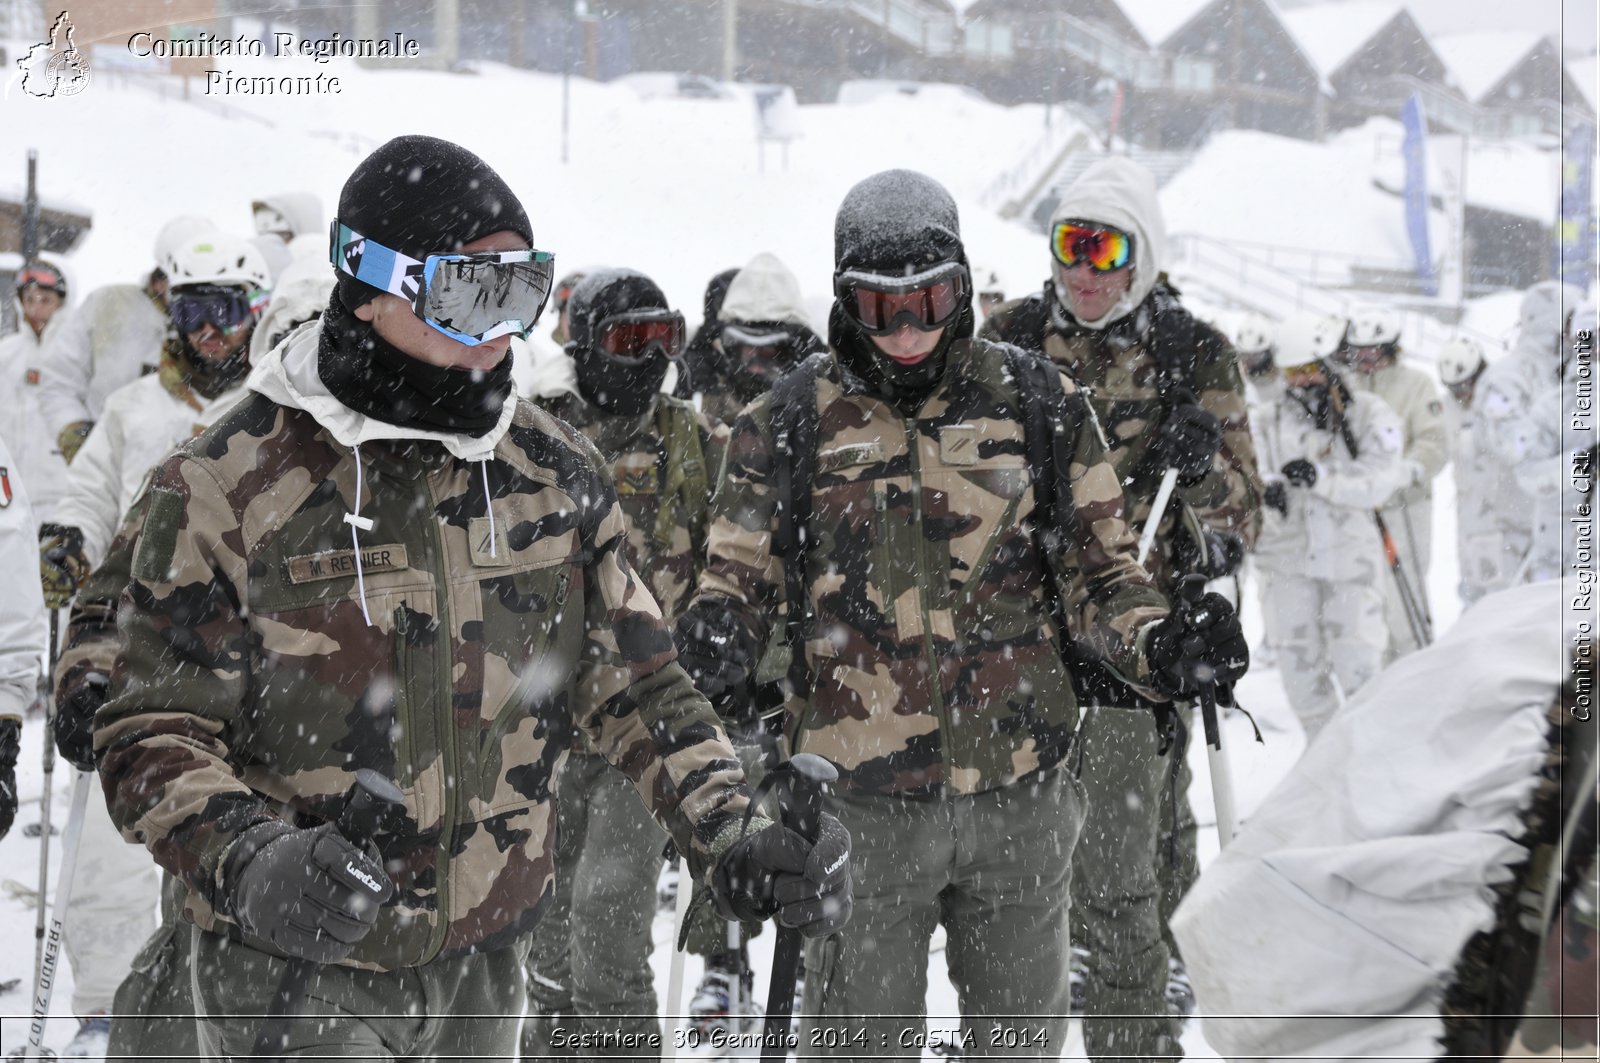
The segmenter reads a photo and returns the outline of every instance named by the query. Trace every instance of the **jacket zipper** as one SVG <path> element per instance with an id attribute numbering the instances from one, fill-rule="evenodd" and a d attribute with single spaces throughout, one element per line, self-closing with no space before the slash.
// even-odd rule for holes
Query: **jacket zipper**
<path id="1" fill-rule="evenodd" d="M 913 513 L 914 555 L 917 572 L 916 594 L 922 622 L 921 638 L 927 667 L 930 692 L 942 731 L 941 756 L 945 769 L 945 790 L 949 789 L 953 765 L 951 746 L 954 735 L 942 688 L 938 660 L 932 642 L 932 625 L 926 590 L 929 586 L 925 552 L 922 499 L 922 481 L 918 429 L 913 417 L 906 421 L 905 428 L 910 460 Z M 948 571 L 940 576 L 948 581 Z"/>
<path id="2" fill-rule="evenodd" d="M 433 549 L 439 633 L 436 643 L 440 648 L 435 661 L 435 703 L 432 715 L 436 724 L 440 754 L 443 759 L 443 803 L 440 834 L 436 855 L 437 919 L 420 963 L 431 962 L 441 950 L 449 928 L 449 861 L 457 830 L 458 794 L 461 784 L 453 721 L 451 689 L 453 630 L 450 620 L 449 593 L 444 544 L 433 509 L 434 502 L 429 471 L 423 466 L 420 478 L 427 493 L 430 511 L 425 521 Z"/>
<path id="3" fill-rule="evenodd" d="M 396 698 L 395 719 L 400 732 L 396 742 L 397 776 L 402 765 L 414 787 L 416 778 L 415 766 L 412 762 L 413 752 L 413 730 L 415 723 L 412 717 L 411 699 L 408 692 L 410 677 L 409 619 L 406 608 L 402 605 L 396 608 L 394 615 L 394 630 L 396 645 Z"/>

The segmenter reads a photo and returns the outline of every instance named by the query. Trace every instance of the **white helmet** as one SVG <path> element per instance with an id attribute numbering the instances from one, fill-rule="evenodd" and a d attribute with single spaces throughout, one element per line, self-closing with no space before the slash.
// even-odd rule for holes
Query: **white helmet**
<path id="1" fill-rule="evenodd" d="M 973 291 L 976 296 L 989 295 L 1004 299 L 1004 286 L 997 272 L 991 269 L 981 268 L 972 269 Z"/>
<path id="2" fill-rule="evenodd" d="M 1264 353 L 1272 348 L 1274 327 L 1271 321 L 1259 314 L 1251 313 L 1245 315 L 1240 321 L 1235 331 L 1235 348 L 1238 353 L 1246 356 Z"/>
<path id="3" fill-rule="evenodd" d="M 1370 347 L 1398 343 L 1401 330 L 1401 319 L 1399 314 L 1389 308 L 1376 306 L 1365 306 L 1355 311 L 1350 320 L 1346 340 L 1351 346 Z"/>
<path id="4" fill-rule="evenodd" d="M 1294 367 L 1328 359 L 1338 348 L 1347 326 L 1346 319 L 1338 315 L 1328 315 L 1311 312 L 1300 312 L 1284 321 L 1276 330 L 1277 361 L 1281 366 Z"/>
<path id="5" fill-rule="evenodd" d="M 1439 350 L 1437 362 L 1441 382 L 1447 387 L 1470 381 L 1486 365 L 1481 345 L 1467 337 L 1458 336 L 1450 339 Z"/>
<path id="6" fill-rule="evenodd" d="M 216 225 L 207 218 L 193 215 L 179 215 L 166 222 L 159 231 L 155 240 L 153 254 L 155 262 L 164 270 L 166 261 L 177 248 L 192 237 L 216 231 Z"/>
<path id="7" fill-rule="evenodd" d="M 271 289 L 271 277 L 267 263 L 257 248 L 245 239 L 214 230 L 191 236 L 173 249 L 159 265 L 168 278 L 170 288 L 198 284 L 232 285 L 261 290 Z"/>

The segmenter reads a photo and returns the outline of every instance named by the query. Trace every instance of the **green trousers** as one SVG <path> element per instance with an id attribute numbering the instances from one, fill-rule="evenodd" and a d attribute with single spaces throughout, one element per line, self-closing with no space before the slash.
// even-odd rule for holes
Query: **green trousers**
<path id="1" fill-rule="evenodd" d="M 521 1039 L 523 1058 L 571 1058 L 618 1055 L 657 1058 L 661 1038 L 650 958 L 653 946 L 651 931 L 662 852 L 667 836 L 650 816 L 632 782 L 597 755 L 574 752 L 564 764 L 557 794 L 556 882 L 553 900 L 535 928 L 527 969 L 531 1012 Z"/>
<path id="2" fill-rule="evenodd" d="M 116 990 L 108 1049 L 111 1057 L 158 1059 L 193 1059 L 199 1054 L 190 977 L 190 928 L 180 920 L 185 889 L 173 876 L 162 874 L 161 924 L 133 959 L 129 971 Z"/>
<path id="3" fill-rule="evenodd" d="M 339 966 L 323 966 L 312 976 L 278 1055 L 368 1061 L 514 1057 L 525 998 L 523 975 L 524 945 L 388 972 L 377 972 Z M 191 928 L 193 979 L 202 1059 L 229 1061 L 249 1059 L 270 997 L 289 963 L 220 935 Z"/>
<path id="4" fill-rule="evenodd" d="M 1083 1023 L 1086 1052 L 1093 1060 L 1173 1060 L 1182 1058 L 1179 1022 L 1168 1015 L 1164 996 L 1172 947 L 1168 918 L 1197 875 L 1194 821 L 1187 802 L 1190 773 L 1182 760 L 1173 779 L 1174 755 L 1157 756 L 1159 742 L 1152 712 L 1099 707 L 1088 711 L 1079 729 L 1076 763 L 1089 800 L 1088 817 L 1074 856 L 1072 882 L 1073 938 L 1088 951 L 1088 1001 Z"/>
<path id="5" fill-rule="evenodd" d="M 977 795 L 911 799 L 830 795 L 826 803 L 852 834 L 853 916 L 844 930 L 806 945 L 807 976 L 799 1057 L 920 1059 L 928 1034 L 961 1043 L 965 1057 L 1058 1057 L 1063 1051 L 1066 1026 L 1069 881 L 1073 849 L 1085 814 L 1081 785 L 1066 770 L 1055 770 L 1021 783 Z M 947 972 L 957 991 L 962 1015 L 924 1020 L 930 936 L 939 923 L 947 930 Z"/>

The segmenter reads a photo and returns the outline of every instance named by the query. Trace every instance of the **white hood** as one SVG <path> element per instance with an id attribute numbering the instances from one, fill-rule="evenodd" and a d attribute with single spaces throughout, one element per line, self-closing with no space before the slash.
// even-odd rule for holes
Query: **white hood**
<path id="1" fill-rule="evenodd" d="M 788 322 L 814 329 L 804 307 L 803 298 L 797 278 L 775 255 L 760 252 L 736 274 L 729 287 L 717 319 L 726 322 Z"/>
<path id="2" fill-rule="evenodd" d="M 259 363 L 273 346 L 272 337 L 286 332 L 294 326 L 319 316 L 327 306 L 336 280 L 333 268 L 326 258 L 326 242 L 316 237 L 300 237 L 287 246 L 292 258 L 276 279 L 268 304 L 252 335 L 251 344 L 252 363 Z"/>
<path id="3" fill-rule="evenodd" d="M 371 418 L 345 407 L 324 385 L 316 369 L 321 322 L 308 322 L 293 331 L 253 369 L 248 388 L 286 407 L 306 411 L 342 445 L 353 449 L 368 442 L 386 440 L 431 440 L 441 443 L 452 455 L 464 461 L 479 462 L 490 459 L 498 442 L 508 430 L 515 413 L 517 398 L 514 391 L 507 399 L 497 424 L 481 438 L 399 426 Z"/>
<path id="4" fill-rule="evenodd" d="M 295 236 L 312 235 L 326 238 L 321 200 L 316 194 L 308 192 L 287 192 L 258 199 L 252 204 L 253 208 L 264 206 L 277 211 L 288 222 Z"/>
<path id="5" fill-rule="evenodd" d="M 1093 164 L 1065 191 L 1052 216 L 1052 226 L 1061 220 L 1074 219 L 1103 223 L 1134 235 L 1134 272 L 1129 290 L 1103 318 L 1079 323 L 1091 329 L 1101 329 L 1122 318 L 1137 308 L 1151 291 L 1166 260 L 1166 232 L 1154 176 L 1145 167 L 1124 156 L 1111 156 Z M 1052 272 L 1060 289 L 1059 264 L 1052 260 Z"/>

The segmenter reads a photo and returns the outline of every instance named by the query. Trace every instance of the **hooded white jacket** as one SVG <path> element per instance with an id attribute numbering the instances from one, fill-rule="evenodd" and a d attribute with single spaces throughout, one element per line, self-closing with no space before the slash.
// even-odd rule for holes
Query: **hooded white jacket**
<path id="1" fill-rule="evenodd" d="M 0 572 L 5 574 L 0 586 L 0 714 L 19 714 L 36 699 L 38 676 L 46 646 L 46 615 L 38 573 L 38 526 L 24 486 L 4 440 L 0 438 Z"/>
<path id="2" fill-rule="evenodd" d="M 47 345 L 43 357 L 39 395 L 45 424 L 52 440 L 70 423 L 98 420 L 110 394 L 158 366 L 162 344 L 167 336 L 168 318 L 138 285 L 110 285 L 91 292 L 80 306 L 59 316 L 66 317 Z"/>
<path id="3" fill-rule="evenodd" d="M 68 310 L 63 307 L 47 325 L 42 336 L 36 336 L 26 324 L 17 332 L 0 340 L 0 392 L 10 397 L 0 401 L 0 437 L 9 449 L 13 474 L 19 473 L 28 486 L 33 515 L 41 523 L 55 520 L 55 511 L 65 492 L 67 464 L 56 443 L 56 433 L 50 430 L 43 413 L 40 398 L 45 351 Z"/>
<path id="4" fill-rule="evenodd" d="M 1081 220 L 1108 225 L 1133 235 L 1133 272 L 1129 289 L 1104 317 L 1079 323 L 1088 328 L 1101 329 L 1121 319 L 1140 305 L 1151 291 L 1165 265 L 1167 236 L 1155 179 L 1148 169 L 1124 156 L 1110 156 L 1091 165 L 1064 193 L 1051 217 L 1052 227 L 1062 220 Z M 1059 264 L 1052 259 L 1052 274 L 1060 291 Z"/>
<path id="5" fill-rule="evenodd" d="M 172 386 L 158 373 L 148 374 L 119 389 L 107 399 L 98 421 L 68 470 L 65 495 L 57 509 L 56 523 L 77 527 L 83 532 L 85 555 L 93 566 L 103 560 L 122 519 L 143 491 L 157 465 L 184 442 L 206 430 L 243 397 L 243 382 L 210 400 L 179 384 Z"/>
<path id="6" fill-rule="evenodd" d="M 1359 455 L 1353 459 L 1339 431 L 1317 427 L 1311 416 L 1284 390 L 1254 420 L 1263 468 L 1272 470 L 1267 481 L 1282 480 L 1278 470 L 1293 459 L 1309 459 L 1318 471 L 1311 488 L 1289 487 L 1287 518 L 1271 506 L 1263 506 L 1264 521 L 1254 555 L 1262 570 L 1283 576 L 1335 581 L 1363 580 L 1372 585 L 1381 576 L 1382 550 L 1371 512 L 1409 479 L 1402 457 L 1405 434 L 1398 417 L 1377 395 L 1356 393 L 1344 408 Z"/>

